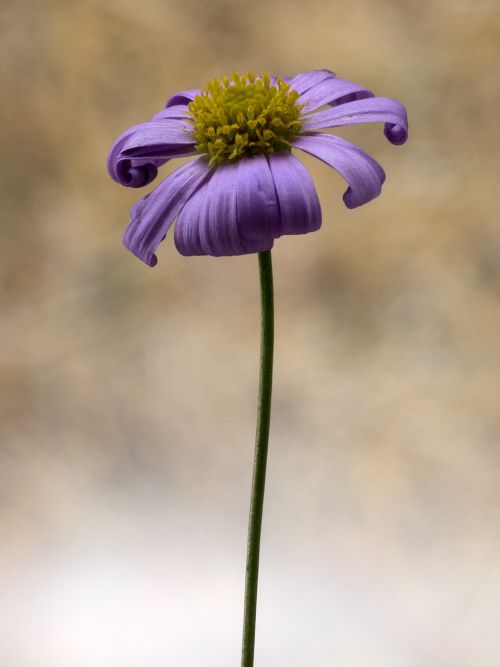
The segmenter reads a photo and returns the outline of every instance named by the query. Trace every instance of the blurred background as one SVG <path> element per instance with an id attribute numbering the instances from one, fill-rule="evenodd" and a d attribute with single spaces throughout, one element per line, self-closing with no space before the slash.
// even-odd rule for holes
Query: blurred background
<path id="1" fill-rule="evenodd" d="M 362 146 L 382 163 L 388 176 L 381 198 L 352 212 L 342 205 L 343 180 L 328 167 L 301 154 L 317 185 L 323 211 L 323 229 L 312 235 L 278 239 L 274 252 L 277 334 L 274 405 L 262 548 L 256 665 L 262 667 L 497 667 L 500 615 L 499 268 L 498 183 L 500 10 L 495 0 L 349 0 L 327 1 L 132 0 L 6 1 L 0 10 L 2 181 L 0 504 L 0 664 L 9 667 L 234 667 L 239 661 L 245 551 L 258 377 L 259 305 L 256 255 L 237 258 L 184 258 L 176 252 L 171 233 L 159 250 L 159 266 L 150 270 L 121 246 L 130 207 L 144 192 L 119 187 L 108 176 L 104 164 L 110 144 L 124 129 L 160 111 L 168 96 L 234 70 L 289 74 L 324 67 L 408 106 L 411 139 L 401 148 L 388 144 L 380 126 L 355 126 L 338 132 Z M 181 163 L 173 161 L 161 169 L 164 176 Z"/>

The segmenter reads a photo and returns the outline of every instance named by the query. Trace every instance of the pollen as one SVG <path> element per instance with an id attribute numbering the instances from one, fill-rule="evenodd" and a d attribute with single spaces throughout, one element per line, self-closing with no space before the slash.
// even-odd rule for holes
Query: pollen
<path id="1" fill-rule="evenodd" d="M 301 107 L 297 102 L 299 94 L 279 77 L 273 85 L 268 75 L 256 76 L 251 71 L 245 77 L 235 73 L 231 76 L 213 80 L 197 95 L 189 105 L 198 151 L 208 156 L 211 165 L 218 166 L 226 162 L 235 162 L 243 157 L 291 150 L 291 143 L 301 129 L 300 115 Z"/>

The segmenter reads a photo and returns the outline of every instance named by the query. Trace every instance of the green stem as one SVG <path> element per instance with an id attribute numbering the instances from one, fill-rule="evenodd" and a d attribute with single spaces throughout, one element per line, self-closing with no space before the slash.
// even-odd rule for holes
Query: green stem
<path id="1" fill-rule="evenodd" d="M 261 337 L 260 374 L 256 439 L 249 521 L 245 589 L 244 617 L 241 667 L 254 667 L 254 651 L 260 544 L 268 446 L 271 408 L 273 361 L 274 323 L 273 281 L 271 251 L 259 252 L 259 267 L 261 302 Z"/>

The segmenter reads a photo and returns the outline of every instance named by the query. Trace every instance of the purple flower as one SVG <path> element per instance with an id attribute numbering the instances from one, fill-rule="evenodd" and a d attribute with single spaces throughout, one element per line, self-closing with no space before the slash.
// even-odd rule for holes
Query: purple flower
<path id="1" fill-rule="evenodd" d="M 108 170 L 114 181 L 129 187 L 141 187 L 153 181 L 161 165 L 173 157 L 199 156 L 166 177 L 156 188 L 133 206 L 130 221 L 124 235 L 124 246 L 150 266 L 157 264 L 155 251 L 175 221 L 175 244 L 182 255 L 236 255 L 270 250 L 275 239 L 285 234 L 301 234 L 317 230 L 321 225 L 321 209 L 314 185 L 306 169 L 291 151 L 296 148 L 315 156 L 338 171 L 349 185 L 343 197 L 346 207 L 353 208 L 368 202 L 380 194 L 385 175 L 382 167 L 359 147 L 322 129 L 368 122 L 384 122 L 384 135 L 392 143 L 398 145 L 406 142 L 408 129 L 406 110 L 397 100 L 375 96 L 360 85 L 339 78 L 329 70 L 313 70 L 293 77 L 239 76 L 212 81 L 205 89 L 188 90 L 175 95 L 168 100 L 165 108 L 148 121 L 128 129 L 114 143 L 108 156 Z"/>

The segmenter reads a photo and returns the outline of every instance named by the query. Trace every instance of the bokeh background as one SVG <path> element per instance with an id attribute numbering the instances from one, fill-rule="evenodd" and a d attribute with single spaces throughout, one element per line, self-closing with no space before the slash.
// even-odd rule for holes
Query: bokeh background
<path id="1" fill-rule="evenodd" d="M 124 250 L 120 242 L 130 207 L 142 193 L 121 188 L 108 178 L 104 163 L 109 146 L 121 131 L 160 110 L 169 95 L 234 70 L 292 74 L 315 67 L 327 68 L 407 105 L 412 133 L 406 146 L 391 147 L 379 126 L 355 126 L 340 132 L 380 160 L 388 175 L 381 198 L 353 212 L 342 206 L 343 180 L 325 165 L 303 157 L 317 184 L 324 215 L 323 229 L 312 235 L 279 239 L 274 250 L 277 332 L 274 407 L 263 537 L 256 665 L 267 667 L 497 667 L 500 618 L 499 265 L 498 186 L 500 11 L 496 0 L 293 0 L 238 2 L 226 0 L 71 0 L 6 0 L 0 10 L 2 179 L 0 535 L 0 665 L 9 667 L 233 667 L 239 663 L 245 548 L 258 376 L 259 310 L 256 258 L 181 258 L 169 237 L 159 250 L 159 265 L 152 271 Z"/>

